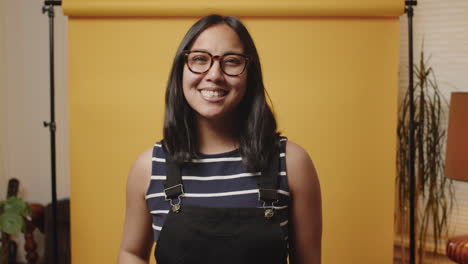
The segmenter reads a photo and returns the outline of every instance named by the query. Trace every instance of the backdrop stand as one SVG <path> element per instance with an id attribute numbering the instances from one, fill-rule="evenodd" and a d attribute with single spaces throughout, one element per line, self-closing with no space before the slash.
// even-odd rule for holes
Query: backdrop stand
<path id="1" fill-rule="evenodd" d="M 49 21 L 49 31 L 50 73 L 50 122 L 44 121 L 44 126 L 49 128 L 51 139 L 51 186 L 52 206 L 51 233 L 53 249 L 53 257 L 51 261 L 52 264 L 57 264 L 58 254 L 57 215 L 57 203 L 56 180 L 56 144 L 55 133 L 56 129 L 55 116 L 54 73 L 54 6 L 60 6 L 62 1 L 45 1 L 44 5 L 42 9 L 42 13 L 48 13 Z"/>
<path id="2" fill-rule="evenodd" d="M 415 121 L 415 109 L 414 96 L 413 73 L 413 26 L 412 21 L 414 12 L 413 7 L 417 5 L 417 1 L 405 1 L 405 12 L 408 18 L 408 28 L 409 62 L 409 100 L 410 106 L 409 135 L 409 142 L 410 156 L 409 163 L 410 191 L 409 202 L 410 212 L 409 216 L 410 230 L 410 264 L 415 264 L 415 217 L 415 191 L 416 187 L 415 185 L 416 181 L 415 176 L 415 134 L 416 126 L 418 125 Z"/>

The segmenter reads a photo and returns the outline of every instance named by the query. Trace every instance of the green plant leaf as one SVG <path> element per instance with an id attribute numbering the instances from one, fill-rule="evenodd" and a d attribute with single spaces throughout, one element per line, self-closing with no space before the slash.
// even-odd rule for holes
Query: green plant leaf
<path id="1" fill-rule="evenodd" d="M 29 204 L 25 203 L 26 206 L 22 209 L 21 214 L 24 218 L 25 217 L 31 216 L 32 212 L 31 208 Z"/>
<path id="2" fill-rule="evenodd" d="M 21 231 L 22 228 L 24 224 L 24 220 L 23 219 L 20 215 L 13 213 L 6 212 L 0 216 L 0 227 L 1 231 L 11 235 L 15 234 Z"/>
<path id="3" fill-rule="evenodd" d="M 11 213 L 19 215 L 28 216 L 31 214 L 31 210 L 28 204 L 23 201 L 22 199 L 15 197 L 9 197 L 5 202 L 3 206 L 4 210 L 4 213 Z"/>

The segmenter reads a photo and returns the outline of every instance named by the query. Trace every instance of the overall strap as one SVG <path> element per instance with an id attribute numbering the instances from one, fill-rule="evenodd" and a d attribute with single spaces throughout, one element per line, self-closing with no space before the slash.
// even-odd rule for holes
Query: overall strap
<path id="1" fill-rule="evenodd" d="M 165 195 L 167 197 L 164 199 L 170 201 L 172 211 L 176 213 L 180 212 L 181 206 L 180 208 L 181 201 L 180 196 L 184 195 L 184 191 L 182 182 L 181 171 L 179 164 L 173 160 L 168 156 L 166 151 L 166 181 L 163 182 Z M 173 203 L 175 199 L 177 199 L 177 203 Z"/>
<path id="2" fill-rule="evenodd" d="M 280 178 L 279 174 L 280 170 L 280 153 L 285 151 L 285 145 L 280 140 L 280 149 L 276 148 L 272 157 L 273 157 L 267 169 L 262 171 L 260 177 L 257 178 L 257 182 L 259 187 L 259 200 L 263 201 L 264 215 L 266 219 L 271 219 L 274 215 L 274 206 L 279 200 L 279 196 L 278 192 L 280 185 Z"/>
<path id="3" fill-rule="evenodd" d="M 164 181 L 164 191 L 166 195 L 166 200 L 176 198 L 183 194 L 184 194 L 181 174 L 180 173 L 180 167 L 178 163 L 167 157 L 166 158 L 166 181 Z"/>
<path id="4" fill-rule="evenodd" d="M 274 153 L 273 158 L 268 168 L 262 171 L 260 177 L 257 178 L 257 183 L 259 187 L 259 200 L 263 201 L 263 202 L 271 204 L 278 202 L 278 197 L 279 181 L 280 179 L 278 174 L 279 168 L 279 152 L 277 149 Z"/>

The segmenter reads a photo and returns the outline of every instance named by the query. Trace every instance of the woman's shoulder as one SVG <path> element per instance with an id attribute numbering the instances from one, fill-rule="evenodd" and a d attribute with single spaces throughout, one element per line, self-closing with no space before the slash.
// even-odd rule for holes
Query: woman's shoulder
<path id="1" fill-rule="evenodd" d="M 279 138 L 280 147 L 281 151 L 281 156 L 286 155 L 286 159 L 287 165 L 294 166 L 298 164 L 296 163 L 302 163 L 302 162 L 310 160 L 310 158 L 306 150 L 298 144 L 288 139 L 286 136 L 280 135 Z"/>
<path id="2" fill-rule="evenodd" d="M 153 151 L 154 147 L 150 147 L 142 152 L 135 160 L 130 171 L 129 176 L 128 174 L 127 188 L 144 195 L 149 184 L 151 176 L 152 163 Z"/>
<path id="3" fill-rule="evenodd" d="M 286 144 L 286 153 L 287 153 L 286 157 L 289 157 L 290 162 L 294 162 L 293 163 L 302 161 L 303 162 L 308 160 L 309 159 L 310 161 L 310 157 L 307 152 L 303 147 L 296 143 L 284 137 L 283 137 Z"/>
<path id="4" fill-rule="evenodd" d="M 318 178 L 316 170 L 311 158 L 307 152 L 303 147 L 296 143 L 292 141 L 288 140 L 286 143 L 286 164 L 288 179 L 288 184 L 292 191 L 299 191 L 307 187 L 308 183 L 314 185 L 318 184 Z"/>
<path id="5" fill-rule="evenodd" d="M 133 166 L 139 169 L 143 169 L 146 168 L 151 167 L 151 162 L 153 155 L 154 147 L 149 147 L 151 148 L 148 148 L 138 155 L 137 158 L 136 158 Z"/>

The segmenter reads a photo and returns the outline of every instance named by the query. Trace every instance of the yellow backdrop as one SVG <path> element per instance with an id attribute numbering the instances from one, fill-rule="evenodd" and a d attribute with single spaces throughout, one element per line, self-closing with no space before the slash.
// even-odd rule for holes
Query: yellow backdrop
<path id="1" fill-rule="evenodd" d="M 201 6 L 190 2 L 172 1 L 64 0 L 65 14 L 69 16 L 69 76 L 71 177 L 72 263 L 115 263 L 120 245 L 125 205 L 125 184 L 128 171 L 136 156 L 162 137 L 164 91 L 169 71 L 176 48 L 191 24 L 200 16 L 214 12 L 240 16 L 252 34 L 259 50 L 267 89 L 272 99 L 281 132 L 308 150 L 317 168 L 322 188 L 323 210 L 323 263 L 376 264 L 393 263 L 393 224 L 395 153 L 399 43 L 399 15 L 403 13 L 403 0 L 366 0 L 349 2 L 336 0 L 302 1 L 277 1 L 262 9 L 263 1 L 242 1 L 235 4 L 207 2 Z"/>

